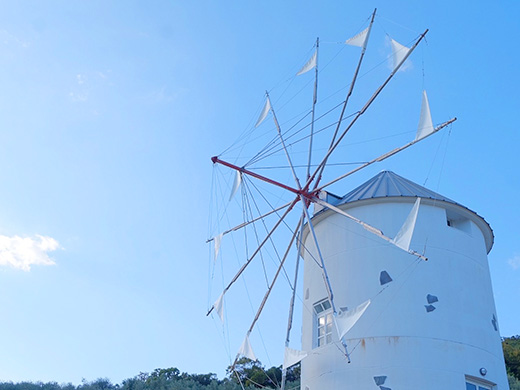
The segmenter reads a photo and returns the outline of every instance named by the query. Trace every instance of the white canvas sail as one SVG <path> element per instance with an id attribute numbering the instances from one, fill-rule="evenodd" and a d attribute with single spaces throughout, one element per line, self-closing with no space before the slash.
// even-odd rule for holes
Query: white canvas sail
<path id="1" fill-rule="evenodd" d="M 237 171 L 232 189 L 229 200 L 231 200 L 234 196 L 238 190 L 240 186 L 242 179 L 242 175 L 240 171 Z"/>
<path id="2" fill-rule="evenodd" d="M 367 309 L 371 302 L 372 301 L 368 300 L 361 304 L 354 309 L 343 312 L 335 317 L 336 324 L 338 333 L 340 339 L 344 337 L 348 332 L 356 323 Z"/>
<path id="3" fill-rule="evenodd" d="M 391 39 L 392 52 L 393 56 L 393 69 L 395 70 L 397 67 L 407 55 L 410 51 L 410 48 L 407 47 L 401 44 L 393 39 Z"/>
<path id="4" fill-rule="evenodd" d="M 284 359 L 282 369 L 286 369 L 296 364 L 306 357 L 309 354 L 305 351 L 297 350 L 286 347 L 285 350 L 284 355 Z"/>
<path id="5" fill-rule="evenodd" d="M 411 241 L 413 234 L 418 213 L 421 198 L 417 198 L 413 207 L 404 223 L 399 231 L 393 240 L 392 240 L 395 245 L 407 251 L 409 250 Z"/>
<path id="6" fill-rule="evenodd" d="M 309 60 L 300 70 L 296 75 L 298 76 L 303 74 L 307 72 L 316 67 L 317 63 L 317 49 Z"/>
<path id="7" fill-rule="evenodd" d="M 418 140 L 428 136 L 433 133 L 434 129 L 428 100 L 427 96 L 426 91 L 423 91 L 422 102 L 419 122 L 416 137 L 415 139 Z"/>
<path id="8" fill-rule="evenodd" d="M 222 322 L 224 322 L 223 304 L 224 292 L 223 292 L 216 301 L 213 306 L 215 310 L 219 316 Z"/>
<path id="9" fill-rule="evenodd" d="M 254 353 L 249 340 L 249 336 L 247 335 L 244 340 L 238 352 L 239 355 L 242 356 L 246 357 L 254 361 L 258 360 L 257 359 Z"/>
<path id="10" fill-rule="evenodd" d="M 221 242 L 223 235 L 223 233 L 220 233 L 220 234 L 216 236 L 213 238 L 214 242 L 214 259 L 216 260 L 218 256 L 220 248 Z"/>
<path id="11" fill-rule="evenodd" d="M 257 127 L 264 121 L 268 114 L 271 109 L 271 105 L 269 97 L 267 97 L 266 102 L 255 125 L 255 129 Z"/>
<path id="12" fill-rule="evenodd" d="M 353 37 L 346 40 L 345 44 L 359 47 L 366 48 L 366 44 L 368 40 L 370 33 L 370 27 L 367 27 L 367 28 Z"/>

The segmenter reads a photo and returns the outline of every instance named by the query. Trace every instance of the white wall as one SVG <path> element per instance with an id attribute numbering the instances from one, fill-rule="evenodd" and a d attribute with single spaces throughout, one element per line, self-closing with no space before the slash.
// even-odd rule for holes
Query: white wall
<path id="1" fill-rule="evenodd" d="M 475 214 L 455 206 L 455 212 L 463 219 L 452 226 L 447 226 L 446 205 L 443 201 L 420 206 L 411 248 L 426 255 L 430 259 L 425 262 L 397 248 L 368 232 L 343 216 L 328 212 L 315 218 L 315 227 L 335 297 L 336 306 L 352 308 L 369 299 L 373 301 L 363 316 L 346 337 L 351 355 L 351 364 L 347 363 L 334 332 L 336 344 L 315 348 L 313 304 L 327 296 L 321 270 L 309 254 L 305 252 L 304 288 L 305 308 L 303 316 L 302 348 L 313 352 L 302 363 L 302 389 L 316 390 L 329 389 L 377 389 L 373 376 L 388 376 L 384 386 L 393 389 L 465 389 L 465 374 L 497 383 L 499 389 L 508 389 L 499 333 L 494 328 L 491 321 L 496 312 L 493 297 L 483 233 L 475 222 L 482 223 Z M 380 229 L 389 237 L 395 236 L 413 206 L 414 198 L 385 199 L 346 204 L 347 212 Z M 437 296 L 439 301 L 433 304 L 436 309 L 428 314 L 425 308 L 428 293 Z M 379 282 L 380 273 L 385 269 L 394 280 L 383 287 Z M 312 237 L 309 233 L 304 242 L 317 259 Z M 482 376 L 478 371 L 483 367 L 487 369 L 487 376 Z"/>

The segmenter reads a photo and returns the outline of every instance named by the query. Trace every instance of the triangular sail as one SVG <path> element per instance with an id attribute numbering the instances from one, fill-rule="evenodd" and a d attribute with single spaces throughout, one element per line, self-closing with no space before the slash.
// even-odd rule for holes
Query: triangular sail
<path id="1" fill-rule="evenodd" d="M 257 359 L 254 353 L 249 340 L 249 336 L 247 335 L 244 340 L 238 352 L 239 355 L 250 359 L 254 361 L 258 360 Z"/>
<path id="2" fill-rule="evenodd" d="M 213 306 L 215 310 L 219 316 L 222 322 L 224 322 L 223 302 L 224 293 L 225 292 L 223 292 L 216 301 Z"/>
<path id="3" fill-rule="evenodd" d="M 297 350 L 287 347 L 285 348 L 283 365 L 282 367 L 284 370 L 296 364 L 306 357 L 309 354 L 305 351 Z"/>
<path id="4" fill-rule="evenodd" d="M 340 339 L 344 337 L 348 332 L 356 323 L 367 309 L 371 302 L 372 301 L 368 300 L 361 304 L 354 309 L 343 312 L 335 317 L 336 324 L 338 333 Z"/>
<path id="5" fill-rule="evenodd" d="M 216 260 L 218 256 L 220 248 L 221 242 L 223 235 L 223 233 L 220 233 L 220 234 L 216 236 L 213 238 L 214 242 L 214 259 Z"/>
<path id="6" fill-rule="evenodd" d="M 416 137 L 415 139 L 418 140 L 428 136 L 434 132 L 434 128 L 432 120 L 431 115 L 428 99 L 426 92 L 427 91 L 423 91 L 422 102 L 419 122 Z"/>
<path id="7" fill-rule="evenodd" d="M 255 129 L 257 127 L 264 121 L 268 114 L 271 109 L 271 105 L 269 97 L 267 97 L 266 102 L 258 119 L 255 125 Z"/>
<path id="8" fill-rule="evenodd" d="M 407 56 L 411 49 L 401 44 L 393 39 L 391 39 L 392 52 L 393 56 L 393 69 L 395 70 L 403 60 Z"/>
<path id="9" fill-rule="evenodd" d="M 409 251 L 411 241 L 413 234 L 418 213 L 421 198 L 417 198 L 413 207 L 404 223 L 399 231 L 395 237 L 392 241 L 395 245 L 406 251 Z"/>
<path id="10" fill-rule="evenodd" d="M 317 63 L 317 49 L 309 60 L 300 70 L 296 75 L 298 76 L 303 74 L 311 70 L 316 67 Z"/>
<path id="11" fill-rule="evenodd" d="M 242 179 L 242 175 L 240 171 L 236 171 L 236 174 L 232 190 L 230 196 L 229 200 L 231 200 L 234 196 L 238 190 L 240 186 Z"/>
<path id="12" fill-rule="evenodd" d="M 346 40 L 345 44 L 349 45 L 354 46 L 365 48 L 370 34 L 370 26 L 364 30 L 353 37 Z"/>

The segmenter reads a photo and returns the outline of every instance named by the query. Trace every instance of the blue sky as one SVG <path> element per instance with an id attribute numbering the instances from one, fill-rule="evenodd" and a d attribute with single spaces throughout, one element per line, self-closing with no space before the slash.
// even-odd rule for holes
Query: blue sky
<path id="1" fill-rule="evenodd" d="M 495 231 L 495 245 L 489 257 L 502 336 L 520 334 L 520 241 L 516 223 L 520 218 L 517 200 L 520 189 L 517 154 L 520 137 L 516 121 L 519 81 L 517 70 L 518 3 L 504 0 L 491 6 L 468 2 L 350 2 L 270 1 L 261 2 L 95 1 L 2 2 L 0 17 L 0 182 L 0 243 L 4 248 L 0 270 L 0 380 L 35 380 L 79 383 L 84 378 L 108 377 L 115 382 L 158 367 L 175 367 L 193 373 L 217 372 L 221 377 L 229 362 L 217 320 L 205 317 L 208 300 L 208 212 L 212 172 L 210 157 L 220 153 L 236 139 L 257 113 L 267 88 L 276 101 L 277 83 L 304 63 L 317 36 L 321 37 L 324 62 L 340 50 L 338 43 L 357 33 L 376 6 L 380 16 L 374 28 L 372 65 L 386 56 L 385 32 L 405 45 L 428 27 L 427 42 L 412 55 L 410 69 L 399 74 L 360 125 L 394 134 L 415 129 L 422 85 L 427 88 L 435 124 L 457 115 L 458 119 L 449 132 L 436 135 L 413 150 L 359 174 L 333 190 L 345 193 L 383 169 L 389 169 L 452 198 L 482 215 Z M 344 71 L 331 65 L 331 71 L 319 79 L 327 92 L 345 86 L 352 74 L 351 65 Z M 366 91 L 360 88 L 360 100 L 376 86 L 367 76 Z M 344 50 L 339 55 L 347 62 L 357 52 Z M 417 106 L 398 105 L 418 95 Z M 382 143 L 366 151 L 374 158 Z M 375 76 L 389 71 L 380 66 Z M 274 355 L 270 364 L 281 364 Z"/>

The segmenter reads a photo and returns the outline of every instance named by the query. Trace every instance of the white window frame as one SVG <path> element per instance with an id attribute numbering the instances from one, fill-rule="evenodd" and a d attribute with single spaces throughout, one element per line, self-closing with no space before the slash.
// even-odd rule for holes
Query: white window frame
<path id="1" fill-rule="evenodd" d="M 329 299 L 324 299 L 319 301 L 313 305 L 314 309 L 314 330 L 315 340 L 314 344 L 315 348 L 324 346 L 332 343 L 333 322 L 333 313 L 331 304 Z"/>
<path id="2" fill-rule="evenodd" d="M 466 375 L 465 378 L 465 383 L 466 387 L 465 390 L 467 389 L 468 385 L 469 384 L 475 386 L 475 390 L 495 390 L 497 385 L 493 383 L 482 379 Z"/>

